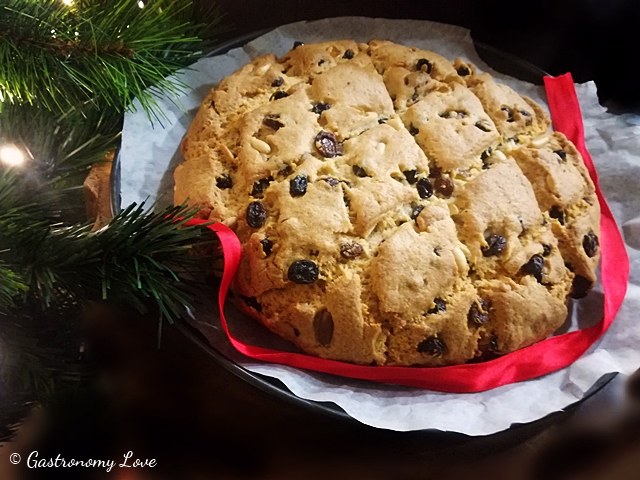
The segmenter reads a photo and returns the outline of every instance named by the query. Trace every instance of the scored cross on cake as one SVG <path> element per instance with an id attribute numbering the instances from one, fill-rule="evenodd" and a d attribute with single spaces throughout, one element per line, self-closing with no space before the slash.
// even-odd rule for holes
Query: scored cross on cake
<path id="1" fill-rule="evenodd" d="M 568 295 L 580 299 L 593 286 L 599 255 L 599 207 L 594 188 L 579 152 L 563 134 L 549 131 L 550 121 L 540 106 L 459 59 L 452 62 L 435 53 L 379 40 L 362 45 L 349 40 L 296 46 L 282 58 L 264 54 L 220 82 L 205 98 L 181 145 L 185 160 L 175 171 L 175 202 L 202 205 L 201 217 L 222 222 L 234 229 L 243 245 L 243 258 L 233 286 L 238 307 L 311 355 L 360 364 L 442 366 L 502 355 L 546 338 L 566 321 Z"/>

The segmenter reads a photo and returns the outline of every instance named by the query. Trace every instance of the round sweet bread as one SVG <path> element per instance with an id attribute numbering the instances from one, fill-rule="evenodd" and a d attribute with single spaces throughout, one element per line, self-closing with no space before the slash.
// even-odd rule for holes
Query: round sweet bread
<path id="1" fill-rule="evenodd" d="M 175 203 L 201 204 L 201 216 L 232 226 L 243 244 L 243 259 L 233 287 L 240 308 L 311 355 L 361 364 L 442 366 L 505 354 L 545 338 L 561 326 L 567 317 L 567 297 L 584 297 L 594 283 L 599 253 L 599 206 L 592 183 L 579 152 L 563 134 L 549 132 L 550 121 L 540 106 L 459 59 L 450 61 L 432 52 L 379 40 L 360 45 L 350 40 L 296 46 L 282 58 L 265 54 L 223 80 L 208 94 L 181 145 L 185 160 L 175 171 Z"/>

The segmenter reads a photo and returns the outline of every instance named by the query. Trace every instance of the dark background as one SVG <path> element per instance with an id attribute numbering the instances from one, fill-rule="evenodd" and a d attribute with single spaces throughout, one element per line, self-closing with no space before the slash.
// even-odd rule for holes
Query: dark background
<path id="1" fill-rule="evenodd" d="M 640 478 L 640 377 L 632 384 L 620 378 L 576 412 L 559 413 L 537 424 L 481 439 L 436 432 L 395 433 L 328 418 L 270 396 L 230 374 L 171 327 L 164 330 L 162 348 L 156 349 L 157 316 L 139 317 L 97 305 L 86 312 L 87 333 L 92 340 L 89 354 L 97 369 L 95 384 L 87 391 L 62 398 L 43 412 L 35 412 L 13 443 L 0 447 L 0 478 L 73 479 L 97 478 L 132 479 L 346 479 L 443 479 L 580 478 L 624 480 Z M 596 80 L 602 103 L 614 111 L 637 110 L 640 104 L 636 78 L 639 42 L 640 0 L 589 0 L 517 2 L 483 0 L 408 1 L 350 1 L 220 0 L 231 28 L 220 40 L 296 21 L 348 15 L 432 20 L 471 28 L 473 38 L 518 56 L 555 75 L 571 71 L 576 81 Z M 102 472 L 97 469 L 25 469 L 26 456 L 35 449 L 41 458 L 51 457 L 113 459 L 121 461 L 123 454 L 131 449 L 137 458 L 156 458 L 158 465 L 155 469 Z M 10 465 L 7 456 L 18 451 L 23 457 L 21 466 Z"/>

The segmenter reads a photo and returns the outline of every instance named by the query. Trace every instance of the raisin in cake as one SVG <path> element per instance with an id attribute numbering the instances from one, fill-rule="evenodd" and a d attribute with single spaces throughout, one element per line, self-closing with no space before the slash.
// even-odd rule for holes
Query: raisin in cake
<path id="1" fill-rule="evenodd" d="M 599 206 L 592 183 L 578 151 L 563 134 L 549 132 L 549 118 L 537 104 L 457 58 L 453 63 L 437 54 L 384 41 L 358 44 L 350 40 L 297 46 L 281 58 L 265 54 L 225 79 L 207 95 L 181 146 L 186 161 L 175 170 L 175 202 L 202 205 L 201 216 L 232 226 L 243 244 L 243 259 L 233 287 L 240 308 L 311 355 L 361 364 L 441 366 L 511 352 L 547 337 L 566 321 L 568 297 L 581 298 L 593 286 L 599 254 Z"/>

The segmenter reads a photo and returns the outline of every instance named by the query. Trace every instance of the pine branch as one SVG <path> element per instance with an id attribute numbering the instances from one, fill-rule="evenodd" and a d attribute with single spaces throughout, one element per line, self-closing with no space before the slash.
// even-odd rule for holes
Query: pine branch
<path id="1" fill-rule="evenodd" d="M 28 191 L 25 183 L 21 182 L 17 171 L 5 168 L 0 168 L 0 222 L 7 221 L 14 216 L 23 212 L 27 213 L 28 206 L 31 202 L 28 197 Z"/>
<path id="2" fill-rule="evenodd" d="M 49 220 L 46 215 L 47 209 L 44 203 L 40 206 L 37 201 L 44 201 L 46 194 L 39 195 L 34 191 L 34 197 L 30 196 L 29 180 L 21 176 L 14 170 L 0 168 L 0 263 L 6 270 L 10 270 L 16 276 L 20 277 L 15 268 L 16 255 L 12 248 L 24 237 L 28 238 L 35 235 L 41 235 L 49 229 Z M 1 302 L 0 311 L 9 308 L 14 302 Z M 9 285 L 13 284 L 7 280 L 5 292 L 9 292 Z M 11 275 L 6 272 L 6 279 Z"/>
<path id="3" fill-rule="evenodd" d="M 89 225 L 55 228 L 35 233 L 24 234 L 19 230 L 12 232 L 11 250 L 16 258 L 22 259 L 16 268 L 28 288 L 28 299 L 47 308 L 65 303 L 82 304 L 91 300 L 110 300 L 146 313 L 149 302 L 155 303 L 162 317 L 170 321 L 180 315 L 184 306 L 190 306 L 191 298 L 184 289 L 190 282 L 179 275 L 187 270 L 203 270 L 204 260 L 189 253 L 194 246 L 208 245 L 215 242 L 200 226 L 189 227 L 183 226 L 198 210 L 190 207 L 171 207 L 160 213 L 151 213 L 133 205 L 114 218 L 108 226 L 97 232 L 92 232 Z"/>
<path id="4" fill-rule="evenodd" d="M 160 313 L 159 335 L 163 319 L 171 321 L 181 314 L 185 306 L 191 306 L 191 297 L 186 290 L 198 277 L 197 272 L 203 270 L 207 259 L 193 254 L 193 247 L 200 248 L 216 243 L 210 232 L 201 226 L 184 226 L 198 210 L 187 206 L 171 207 L 160 213 L 152 213 L 134 205 L 119 214 L 108 226 L 97 232 L 91 232 L 88 225 L 54 228 L 44 221 L 27 234 L 24 229 L 5 230 L 1 240 L 12 244 L 7 253 L 12 265 L 0 264 L 0 306 L 7 310 L 19 303 L 33 310 L 17 319 L 20 310 L 11 310 L 9 315 L 0 316 L 0 394 L 0 438 L 11 436 L 12 430 L 6 427 L 26 414 L 34 402 L 45 403 L 62 391 L 76 389 L 86 383 L 91 373 L 87 366 L 78 360 L 78 335 L 76 319 L 81 307 L 91 301 L 104 299 L 117 305 L 133 308 L 144 314 L 153 303 Z"/>
<path id="5" fill-rule="evenodd" d="M 171 207 L 160 213 L 147 212 L 141 207 L 131 206 L 113 219 L 109 226 L 97 232 L 92 232 L 90 225 L 84 223 L 70 226 L 55 222 L 47 201 L 56 200 L 55 190 L 46 189 L 38 190 L 32 178 L 17 171 L 0 168 L 0 265 L 5 271 L 0 287 L 0 308 L 6 311 L 16 303 L 31 301 L 43 309 L 66 304 L 81 304 L 90 300 L 108 299 L 144 312 L 149 302 L 156 303 L 163 318 L 172 319 L 179 315 L 184 305 L 190 305 L 190 298 L 183 290 L 185 282 L 177 276 L 187 268 L 202 269 L 202 264 L 190 253 L 191 247 L 211 243 L 211 238 L 204 235 L 201 227 L 180 227 L 198 211 L 192 207 Z M 175 218 L 186 218 L 182 222 Z"/>
<path id="6" fill-rule="evenodd" d="M 162 113 L 155 110 L 154 94 L 178 94 L 184 86 L 179 80 L 166 78 L 194 61 L 202 50 L 203 44 L 198 35 L 204 28 L 186 21 L 193 9 L 191 1 L 151 0 L 141 9 L 134 0 L 82 0 L 70 7 L 57 0 L 0 0 L 0 99 L 5 98 L 11 102 L 41 105 L 51 110 L 64 111 L 70 107 L 90 103 L 99 106 L 106 105 L 121 111 L 129 106 L 133 98 L 137 98 L 145 111 L 155 118 Z M 219 24 L 220 16 L 210 23 Z"/>
<path id="7" fill-rule="evenodd" d="M 0 240 L 11 247 L 0 252 L 12 263 L 0 263 L 0 306 L 7 310 L 18 304 L 33 308 L 28 314 L 15 319 L 20 310 L 12 310 L 9 316 L 0 316 L 0 404 L 0 439 L 11 437 L 13 430 L 9 427 L 27 413 L 34 403 L 45 403 L 62 391 L 76 389 L 85 384 L 91 373 L 87 366 L 78 360 L 78 333 L 75 319 L 81 307 L 90 301 L 104 299 L 117 305 L 132 307 L 144 314 L 150 303 L 155 304 L 162 319 L 171 320 L 179 316 L 192 299 L 185 289 L 195 282 L 182 276 L 186 273 L 197 279 L 197 271 L 204 269 L 206 258 L 193 255 L 193 247 L 200 249 L 216 243 L 209 231 L 200 226 L 186 227 L 185 223 L 199 210 L 185 206 L 171 207 L 160 213 L 152 213 L 134 205 L 119 214 L 108 226 L 97 232 L 91 232 L 89 226 L 55 227 L 44 221 L 29 224 L 29 229 L 12 227 L 20 215 L 5 215 L 4 225 L 0 227 Z M 23 211 L 20 206 L 12 205 L 12 213 Z"/>
<path id="8" fill-rule="evenodd" d="M 15 308 L 16 306 L 14 299 L 20 295 L 25 293 L 28 289 L 27 285 L 22 280 L 9 266 L 0 262 L 0 314 L 6 314 L 11 308 Z"/>
<path id="9" fill-rule="evenodd" d="M 192 252 L 216 242 L 204 228 L 183 226 L 198 210 L 182 206 L 154 214 L 134 205 L 120 214 L 104 229 L 93 233 L 85 223 L 76 223 L 83 206 L 79 188 L 92 164 L 103 159 L 117 145 L 124 110 L 138 97 L 141 107 L 157 119 L 154 95 L 176 95 L 184 85 L 170 75 L 193 62 L 206 46 L 197 36 L 220 33 L 222 16 L 217 6 L 197 13 L 190 1 L 149 0 L 141 10 L 135 0 L 76 0 L 71 9 L 59 0 L 0 0 L 0 147 L 8 144 L 20 149 L 27 159 L 22 167 L 8 168 L 0 164 L 0 386 L 0 440 L 12 434 L 9 426 L 20 419 L 35 403 L 46 403 L 53 393 L 82 385 L 89 372 L 78 357 L 77 315 L 86 302 L 103 299 L 144 312 L 154 303 L 162 319 L 173 320 L 192 302 L 186 288 L 206 262 Z"/>
<path id="10" fill-rule="evenodd" d="M 104 160 L 107 153 L 117 147 L 119 141 L 122 116 L 113 110 L 97 111 L 87 107 L 71 109 L 62 115 L 35 107 L 7 104 L 0 114 L 0 144 L 13 146 L 22 152 L 27 161 L 22 167 L 11 169 L 0 167 L 0 212 L 6 212 L 9 208 L 7 201 L 25 208 L 27 203 L 31 205 L 30 210 L 31 217 L 38 208 L 44 209 L 51 221 L 77 222 L 84 219 L 83 199 L 81 186 L 92 164 Z"/>

